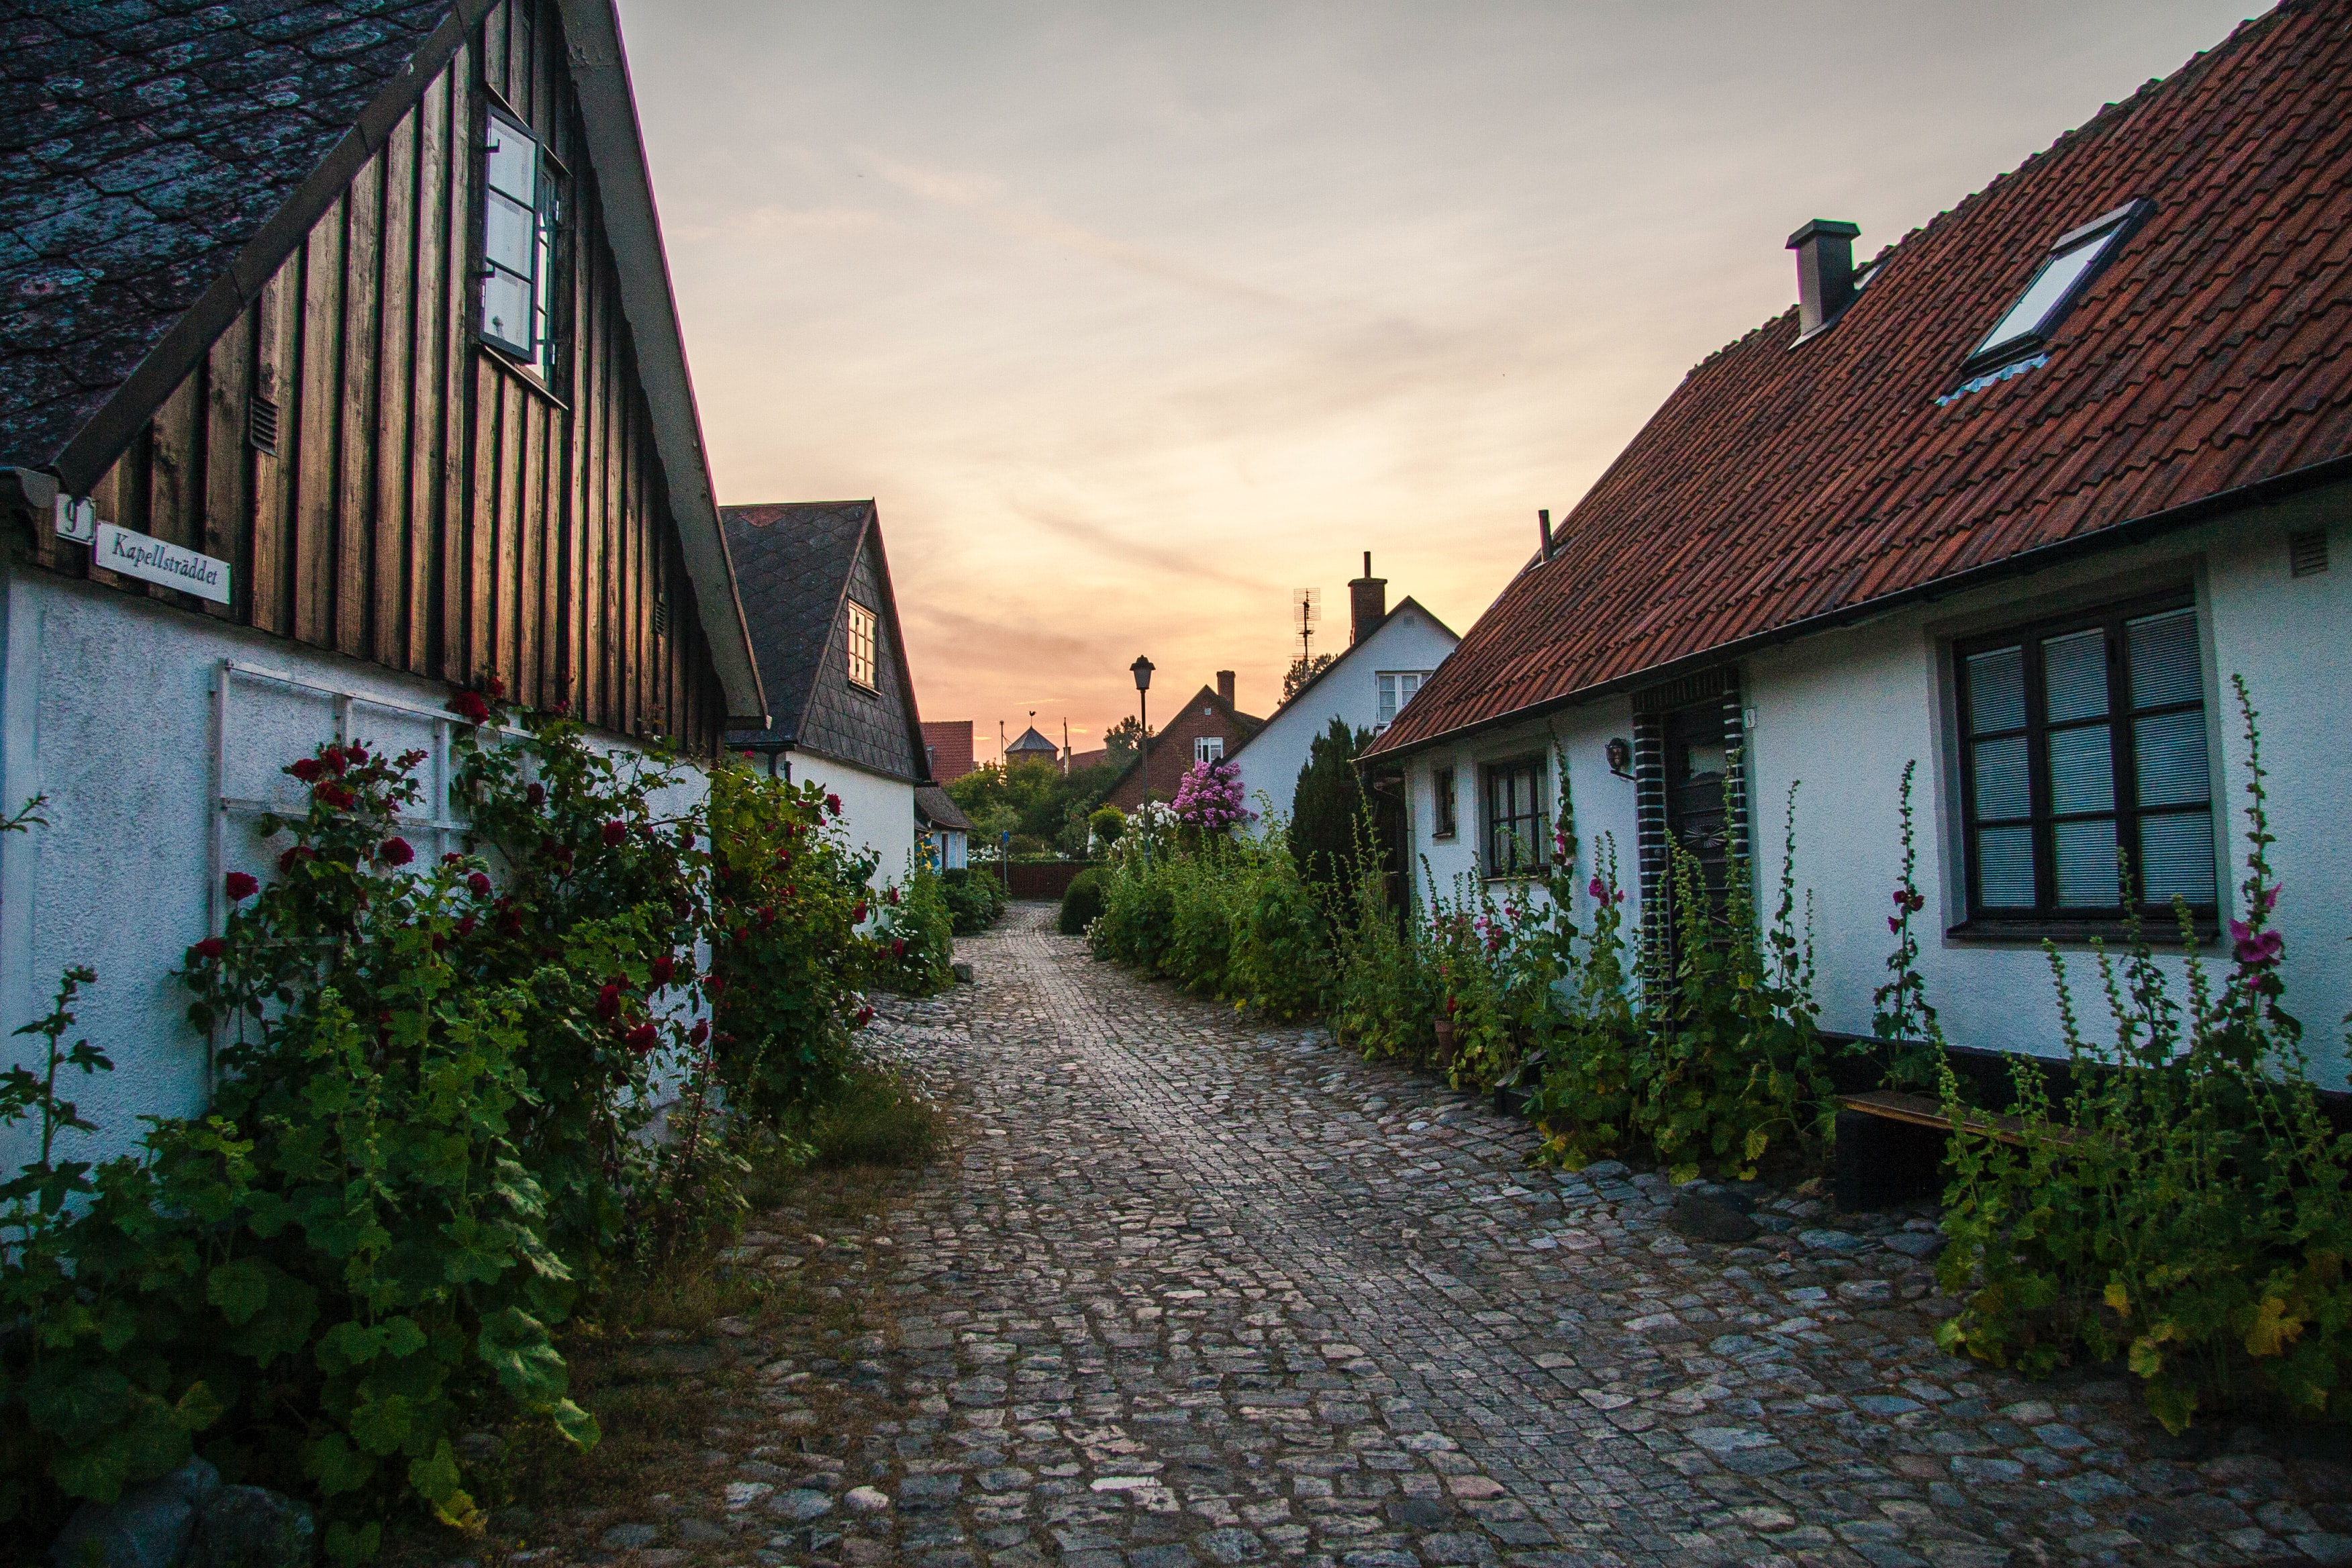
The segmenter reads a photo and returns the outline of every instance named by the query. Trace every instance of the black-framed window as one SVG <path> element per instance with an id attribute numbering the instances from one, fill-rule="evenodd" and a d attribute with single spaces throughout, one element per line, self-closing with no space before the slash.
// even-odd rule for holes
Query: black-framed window
<path id="1" fill-rule="evenodd" d="M 2129 866 L 2134 904 L 2153 914 L 2181 896 L 2197 914 L 2211 916 L 2217 900 L 2216 841 L 2199 628 L 2193 604 L 2182 593 L 2036 624 L 1956 644 L 1954 655 L 1962 743 L 1962 798 L 1969 917 L 1972 921 L 2118 919 L 2126 910 L 2118 856 Z"/>
<path id="2" fill-rule="evenodd" d="M 558 175 L 539 140 L 516 120 L 494 109 L 488 112 L 484 144 L 483 251 L 479 330 L 483 340 L 531 367 L 551 385 L 555 376 L 554 305 L 558 230 L 562 207 Z"/>
<path id="3" fill-rule="evenodd" d="M 1485 770 L 1486 817 L 1486 871 L 1490 877 L 1531 873 L 1547 862 L 1549 826 L 1543 787 L 1544 765 L 1539 756 L 1488 765 Z"/>
<path id="4" fill-rule="evenodd" d="M 1432 837 L 1448 839 L 1456 837 L 1458 830 L 1457 776 L 1454 766 L 1447 765 L 1433 770 L 1433 816 Z"/>

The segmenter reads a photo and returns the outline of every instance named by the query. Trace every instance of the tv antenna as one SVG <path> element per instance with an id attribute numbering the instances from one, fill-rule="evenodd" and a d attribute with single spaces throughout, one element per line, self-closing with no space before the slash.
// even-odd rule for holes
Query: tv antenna
<path id="1" fill-rule="evenodd" d="M 1294 590 L 1293 597 L 1294 608 L 1297 617 L 1302 646 L 1302 660 L 1311 659 L 1311 639 L 1315 624 L 1320 620 L 1320 589 L 1314 587 L 1304 587 Z"/>

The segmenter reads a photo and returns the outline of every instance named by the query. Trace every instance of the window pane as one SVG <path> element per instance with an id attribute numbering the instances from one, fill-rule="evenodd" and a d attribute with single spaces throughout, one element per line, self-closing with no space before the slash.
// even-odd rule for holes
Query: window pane
<path id="1" fill-rule="evenodd" d="M 2195 905 L 2210 905 L 2215 901 L 2216 890 L 2211 817 L 2200 812 L 2141 817 L 2140 821 L 2141 854 L 2140 871 L 2145 899 L 2151 903 L 2168 903 L 2177 894 Z"/>
<path id="2" fill-rule="evenodd" d="M 488 132 L 488 176 L 490 188 L 517 198 L 527 209 L 537 205 L 537 149 L 534 141 L 495 116 L 490 117 Z"/>
<path id="3" fill-rule="evenodd" d="M 1397 700 L 1396 678 L 1390 674 L 1378 674 L 1376 678 L 1378 691 L 1378 722 L 1384 727 L 1393 720 L 1398 704 Z"/>
<path id="4" fill-rule="evenodd" d="M 2050 763 L 2052 810 L 2058 815 L 2114 809 L 2111 731 L 2105 724 L 2052 732 L 2047 738 Z"/>
<path id="5" fill-rule="evenodd" d="M 1967 659 L 1970 710 L 1974 734 L 1982 734 L 2025 728 L 2026 724 L 2021 647 L 2011 647 L 1971 656 Z"/>
<path id="6" fill-rule="evenodd" d="M 2143 806 L 2200 803 L 2210 800 L 2210 775 L 2201 708 L 2138 719 L 2134 722 L 2138 804 Z"/>
<path id="7" fill-rule="evenodd" d="M 2052 724 L 2101 716 L 2108 711 L 2105 632 L 2096 629 L 2043 642 L 2046 718 Z"/>
<path id="8" fill-rule="evenodd" d="M 2133 704 L 2142 708 L 2202 700 L 2196 619 L 2193 609 L 2185 609 L 2131 622 L 2127 630 Z"/>
<path id="9" fill-rule="evenodd" d="M 530 208 L 494 191 L 486 196 L 485 254 L 489 262 L 527 278 L 532 275 L 537 237 L 535 216 Z"/>
<path id="10" fill-rule="evenodd" d="M 2045 261 L 2024 292 L 1979 346 L 1980 353 L 2044 330 L 2047 320 L 2070 288 L 2093 266 L 2119 232 L 2113 228 Z"/>
<path id="11" fill-rule="evenodd" d="M 2054 824 L 2053 833 L 2056 856 L 2056 877 L 2059 906 L 2069 908 L 2102 908 L 2120 904 L 2120 869 L 2115 825 L 2112 819 Z"/>
<path id="12" fill-rule="evenodd" d="M 505 271 L 495 271 L 483 279 L 483 333 L 505 346 L 527 355 L 532 351 L 530 329 L 531 300 L 526 279 Z"/>
<path id="13" fill-rule="evenodd" d="M 1986 908 L 2032 908 L 2035 902 L 2032 830 L 2026 826 L 1979 829 L 1978 833 L 1979 868 L 1981 900 Z"/>
<path id="14" fill-rule="evenodd" d="M 1976 815 L 1981 821 L 2024 817 L 2030 814 L 2031 803 L 2027 738 L 2021 735 L 1975 743 L 1975 776 Z"/>

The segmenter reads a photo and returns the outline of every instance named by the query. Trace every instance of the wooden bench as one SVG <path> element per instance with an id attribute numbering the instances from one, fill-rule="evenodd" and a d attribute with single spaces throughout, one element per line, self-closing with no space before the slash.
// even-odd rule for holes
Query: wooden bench
<path id="1" fill-rule="evenodd" d="M 1940 1100 L 1928 1096 L 1894 1091 L 1875 1091 L 1838 1097 L 1839 1109 L 1894 1121 L 1950 1131 L 1953 1126 Z M 1999 1115 L 1964 1114 L 1958 1128 L 2018 1146 L 2025 1142 L 2026 1122 L 2021 1118 Z M 2052 1128 L 2050 1142 L 2071 1145 L 2079 1142 L 2083 1134 L 2072 1128 Z"/>
<path id="2" fill-rule="evenodd" d="M 1955 1125 L 1939 1100 L 1925 1095 L 1881 1090 L 1837 1097 L 1841 1125 L 1836 1142 L 1835 1183 L 1837 1207 L 1849 1211 L 1874 1210 L 1940 1193 L 1943 1141 L 1925 1136 L 1927 1131 L 1948 1135 Z M 2025 1142 L 2027 1123 L 2020 1118 L 1976 1112 L 1962 1114 L 1959 1129 L 2018 1146 Z M 2050 1141 L 2062 1145 L 2079 1144 L 2084 1135 L 2073 1128 L 2053 1128 Z M 1884 1125 L 1885 1131 L 1873 1131 L 1873 1123 Z"/>

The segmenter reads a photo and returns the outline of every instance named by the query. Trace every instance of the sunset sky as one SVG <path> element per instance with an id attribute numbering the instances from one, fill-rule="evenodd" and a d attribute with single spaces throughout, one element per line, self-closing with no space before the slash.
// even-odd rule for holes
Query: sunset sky
<path id="1" fill-rule="evenodd" d="M 1171 702 L 1232 667 L 1244 711 L 1270 712 L 1297 642 L 1292 590 L 1318 585 L 1328 605 L 1318 650 L 1345 645 L 1347 584 L 1369 548 L 1377 573 L 1464 632 L 1535 548 L 1537 507 L 1565 512 L 1696 360 L 1784 310 L 1796 287 L 1786 236 L 1814 216 L 1859 222 L 1866 257 L 2229 31 L 2247 0 L 1973 0 L 1967 4 L 1288 4 L 1053 5 L 621 1 L 715 479 L 726 503 L 877 497 L 924 717 L 972 720 L 991 757 L 1000 719 L 1089 746 L 1135 703 L 1129 662 L 1148 653 Z"/>

